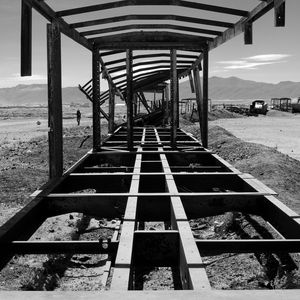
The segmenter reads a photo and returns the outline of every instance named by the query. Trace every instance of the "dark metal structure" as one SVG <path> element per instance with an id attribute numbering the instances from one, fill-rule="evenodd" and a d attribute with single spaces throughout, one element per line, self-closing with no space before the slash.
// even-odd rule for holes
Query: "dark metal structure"
<path id="1" fill-rule="evenodd" d="M 89 6 L 75 7 L 72 1 L 52 1 L 51 5 L 41 0 L 22 0 L 22 23 L 21 72 L 23 76 L 31 75 L 31 29 L 32 9 L 36 10 L 49 20 L 47 27 L 48 53 L 50 182 L 34 194 L 35 198 L 26 207 L 0 228 L 1 268 L 16 254 L 33 253 L 111 253 L 114 269 L 110 291 L 105 294 L 108 298 L 165 297 L 175 299 L 204 297 L 208 299 L 233 298 L 261 299 L 267 295 L 279 300 L 283 294 L 263 291 L 240 292 L 236 291 L 218 292 L 212 291 L 200 254 L 203 250 L 223 252 L 281 251 L 298 252 L 300 248 L 300 217 L 277 200 L 274 192 L 249 175 L 241 173 L 215 154 L 207 150 L 208 71 L 209 51 L 239 34 L 244 33 L 246 45 L 252 43 L 252 23 L 274 8 L 276 26 L 283 26 L 285 22 L 285 0 L 264 0 L 248 11 L 229 7 L 224 0 L 222 6 L 207 4 L 208 1 L 152 0 L 95 1 Z M 60 38 L 61 32 L 92 52 L 92 79 L 80 88 L 93 103 L 93 149 L 64 174 L 62 154 L 61 47 Z M 49 217 L 70 212 L 78 212 L 105 218 L 118 218 L 122 219 L 120 239 L 109 242 L 98 241 L 80 242 L 27 242 L 28 238 Z M 271 224 L 282 236 L 282 240 L 194 240 L 189 223 L 189 219 L 221 214 L 228 211 L 238 211 L 260 215 Z M 161 294 L 129 292 L 135 288 L 134 279 L 141 265 L 154 266 L 169 266 L 178 270 L 180 286 L 183 291 L 172 291 Z M 201 142 L 179 129 L 179 79 L 188 76 L 193 90 L 196 95 L 201 133 Z M 114 121 L 115 94 L 124 100 L 127 106 L 127 125 L 116 129 Z M 148 114 L 148 125 L 160 119 L 162 124 L 171 123 L 168 127 L 138 127 L 136 110 L 137 100 L 144 106 Z M 147 103 L 144 93 L 148 91 L 160 91 L 163 95 L 161 104 L 153 110 Z M 111 134 L 107 140 L 101 141 L 100 113 L 108 120 Z M 142 226 L 146 222 L 164 222 L 164 231 L 148 231 Z M 108 81 L 108 90 L 100 94 L 100 75 Z M 103 101 L 109 101 L 109 113 L 104 112 L 100 106 Z M 291 299 L 297 294 L 292 291 L 284 291 L 284 296 Z M 95 189 L 96 193 L 80 193 L 87 189 Z M 146 7 L 152 14 L 143 14 Z M 90 294 L 90 299 L 100 294 Z"/>

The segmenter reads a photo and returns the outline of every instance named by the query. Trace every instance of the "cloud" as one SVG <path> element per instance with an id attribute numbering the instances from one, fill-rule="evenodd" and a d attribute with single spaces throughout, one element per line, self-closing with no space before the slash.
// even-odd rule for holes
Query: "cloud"
<path id="1" fill-rule="evenodd" d="M 282 63 L 286 62 L 286 58 L 291 56 L 292 55 L 284 54 L 266 54 L 262 55 L 258 55 L 245 58 L 244 58 L 240 60 L 224 61 L 220 61 L 216 63 L 224 65 L 226 65 L 222 68 L 225 70 L 233 70 L 240 69 L 251 70 L 255 70 L 262 66 L 275 64 Z"/>
<path id="2" fill-rule="evenodd" d="M 0 78 L 0 87 L 4 87 L 15 86 L 19 84 L 25 84 L 42 83 L 46 83 L 47 81 L 47 77 L 44 75 L 40 74 L 36 74 L 31 76 L 21 77 L 19 73 L 15 73 L 8 77 L 6 77 Z"/>
<path id="3" fill-rule="evenodd" d="M 12 80 L 17 80 L 22 82 L 23 80 L 23 82 L 32 81 L 46 81 L 47 77 L 45 75 L 37 74 L 31 76 L 21 77 L 19 73 L 14 73 L 16 74 L 12 74 L 12 76 L 7 79 Z"/>
<path id="4" fill-rule="evenodd" d="M 260 55 L 252 56 L 245 59 L 249 60 L 266 62 L 270 61 L 271 62 L 280 61 L 291 56 L 292 55 L 286 54 L 266 54 L 264 55 Z"/>

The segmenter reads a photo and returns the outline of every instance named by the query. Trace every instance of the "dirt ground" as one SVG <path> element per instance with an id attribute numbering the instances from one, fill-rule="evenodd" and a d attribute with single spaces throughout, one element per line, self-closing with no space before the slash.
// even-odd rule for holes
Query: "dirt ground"
<path id="1" fill-rule="evenodd" d="M 0 274 L 0 290 L 100 290 L 105 288 L 101 283 L 101 279 L 104 274 L 106 258 L 101 256 L 97 257 L 93 256 L 79 255 L 70 257 L 62 256 L 42 255 L 38 256 L 24 256 L 14 257 L 7 266 Z M 240 170 L 246 173 L 250 173 L 276 191 L 280 200 L 298 213 L 300 213 L 300 162 L 278 151 L 273 147 L 269 147 L 258 144 L 245 142 L 227 131 L 211 122 L 209 134 L 209 147 Z M 24 139 L 15 138 L 14 131 L 9 132 L 10 142 L 0 148 L 0 225 L 31 200 L 29 195 L 47 181 L 48 151 L 46 134 L 37 137 L 39 131 L 33 133 L 29 130 L 28 135 L 23 134 Z M 239 255 L 225 254 L 217 256 L 212 256 L 207 253 L 202 253 L 212 287 L 216 289 L 287 288 L 300 288 L 299 263 L 299 257 L 293 257 L 296 267 L 291 262 L 284 264 L 285 260 L 278 256 L 267 257 L 255 254 L 243 254 Z M 264 221 L 257 216 L 248 216 L 235 212 L 231 214 L 196 220 L 191 220 L 190 224 L 196 238 L 229 239 L 237 239 L 255 236 L 264 237 L 254 228 L 257 223 L 267 228 L 272 237 L 276 236 Z M 101 225 L 111 227 L 112 221 L 104 220 L 86 219 L 77 214 L 69 214 L 48 219 L 32 238 L 37 240 L 50 239 L 56 240 L 71 239 L 93 239 L 110 235 L 112 231 L 100 229 Z M 65 168 L 67 168 L 91 148 L 91 138 L 83 146 L 79 148 L 81 141 L 91 133 L 91 126 L 73 126 L 64 130 L 64 154 Z M 153 290 L 160 286 L 167 289 L 173 284 L 168 270 L 160 274 L 150 272 L 146 277 L 144 288 L 148 284 Z M 199 137 L 198 126 L 185 121 L 183 128 Z M 246 122 L 251 118 L 241 118 L 227 121 Z M 216 230 L 219 223 L 227 224 L 226 229 Z M 152 284 L 156 279 L 161 283 Z M 274 116 L 273 122 L 278 122 Z M 15 133 L 19 134 L 16 126 Z M 249 230 L 240 230 L 244 228 L 249 228 Z"/>
<path id="2" fill-rule="evenodd" d="M 269 111 L 266 116 L 260 115 L 257 117 L 223 119 L 214 120 L 211 124 L 221 126 L 239 138 L 248 142 L 257 143 L 277 149 L 277 150 L 294 158 L 300 160 L 300 114 L 294 114 L 276 111 Z"/>

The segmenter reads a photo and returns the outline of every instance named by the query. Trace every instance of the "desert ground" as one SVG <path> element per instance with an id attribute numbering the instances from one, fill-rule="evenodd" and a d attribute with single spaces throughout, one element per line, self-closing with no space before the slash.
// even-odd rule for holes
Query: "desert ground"
<path id="1" fill-rule="evenodd" d="M 276 111 L 269 111 L 266 116 L 260 115 L 257 117 L 240 118 L 224 119 L 220 119 L 211 122 L 211 124 L 221 126 L 239 138 L 245 141 L 255 143 L 262 144 L 269 147 L 276 148 L 277 150 L 294 158 L 300 161 L 300 114 L 294 114 Z"/>
<path id="2" fill-rule="evenodd" d="M 291 154 L 299 153 L 299 116 L 271 113 L 264 117 L 242 117 L 238 114 L 231 119 L 223 119 L 224 112 L 216 112 L 218 119 L 209 123 L 209 148 L 215 152 L 241 171 L 253 175 L 278 193 L 278 199 L 300 214 L 300 161 L 286 154 L 279 146 L 279 141 L 283 141 L 287 149 L 292 148 Z M 22 207 L 31 201 L 29 195 L 47 181 L 48 173 L 47 118 L 44 111 L 25 114 L 1 115 L 0 124 L 0 226 Z M 72 256 L 60 255 L 28 255 L 14 257 L 0 274 L 0 290 L 66 290 L 70 291 L 83 290 L 103 290 L 110 287 L 102 284 L 107 257 L 91 255 L 76 255 Z M 276 256 L 264 258 L 264 263 L 259 262 L 256 254 L 247 254 L 233 255 L 228 253 L 217 256 L 204 255 L 203 259 L 213 289 L 247 289 L 300 288 L 299 256 L 293 257 L 298 269 L 292 264 L 286 265 L 279 262 Z M 110 236 L 112 232 L 111 227 L 118 220 L 97 220 L 81 214 L 73 213 L 48 219 L 30 239 L 35 240 L 44 240 L 97 239 Z M 253 226 L 256 222 L 269 229 L 275 238 L 277 236 L 259 216 L 228 214 L 189 221 L 195 237 L 218 239 L 243 239 L 245 234 L 251 237 L 259 235 Z M 84 113 L 81 126 L 77 126 L 74 111 L 64 115 L 64 156 L 65 170 L 91 148 L 91 138 L 80 148 L 82 140 L 92 134 L 90 112 Z M 142 279 L 141 289 L 174 289 L 175 285 L 169 270 L 150 270 Z M 199 138 L 199 126 L 182 119 L 182 128 Z M 229 225 L 221 232 L 215 231 L 215 223 L 226 222 L 230 219 Z M 102 120 L 103 136 L 107 131 L 106 121 Z M 279 139 L 275 144 L 266 144 L 274 139 Z M 261 131 L 266 135 L 261 138 Z M 256 139 L 248 142 L 251 137 Z M 246 232 L 240 231 L 247 228 Z M 38 120 L 41 124 L 37 125 Z"/>

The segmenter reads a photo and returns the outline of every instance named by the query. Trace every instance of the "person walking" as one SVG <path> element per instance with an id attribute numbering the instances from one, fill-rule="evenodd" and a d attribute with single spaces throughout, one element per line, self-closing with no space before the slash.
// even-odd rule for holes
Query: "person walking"
<path id="1" fill-rule="evenodd" d="M 78 127 L 80 125 L 81 115 L 81 113 L 79 109 L 78 108 L 76 115 L 77 115 L 77 119 Z"/>

